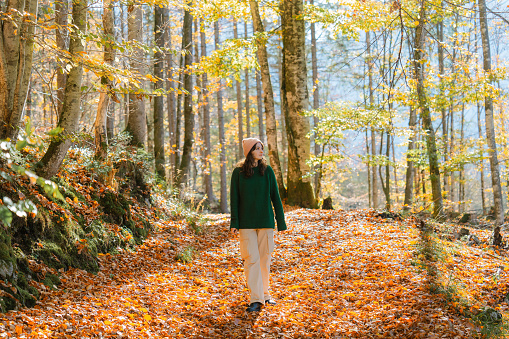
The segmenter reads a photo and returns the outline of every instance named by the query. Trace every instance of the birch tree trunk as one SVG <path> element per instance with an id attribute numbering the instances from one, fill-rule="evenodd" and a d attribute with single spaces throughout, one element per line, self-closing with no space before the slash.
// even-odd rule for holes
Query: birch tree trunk
<path id="1" fill-rule="evenodd" d="M 184 59 L 184 83 L 183 87 L 185 91 L 184 96 L 184 106 L 183 110 L 184 116 L 184 142 L 182 156 L 179 171 L 178 181 L 179 186 L 186 182 L 189 170 L 191 159 L 193 141 L 194 125 L 194 114 L 192 106 L 192 93 L 193 89 L 192 82 L 192 76 L 190 70 L 192 63 L 192 26 L 193 18 L 189 9 L 184 12 L 183 29 L 183 46 L 185 46 L 186 53 Z M 187 6 L 192 7 L 191 1 Z"/>
<path id="2" fill-rule="evenodd" d="M 222 87 L 222 82 L 223 81 L 219 80 L 219 88 L 216 93 L 217 97 L 217 106 L 218 118 L 219 132 L 220 154 L 220 176 L 221 180 L 220 195 L 220 207 L 222 213 L 227 213 L 228 211 L 227 181 L 226 174 L 226 150 L 225 139 L 224 116 L 223 108 Z M 214 37 L 216 51 L 219 48 L 220 39 L 219 34 L 219 25 L 217 21 L 214 24 Z"/>
<path id="3" fill-rule="evenodd" d="M 88 5 L 86 0 L 73 0 L 72 21 L 78 30 L 71 35 L 69 47 L 69 55 L 76 57 L 68 74 L 65 90 L 63 109 L 58 122 L 58 127 L 63 128 L 63 132 L 55 139 L 51 142 L 44 156 L 37 165 L 37 171 L 40 176 L 50 178 L 54 176 L 58 171 L 72 143 L 71 138 L 74 132 L 76 131 L 81 114 L 80 105 L 83 70 L 82 61 L 78 58 L 84 51 L 84 46 L 78 32 L 86 32 L 87 19 L 87 7 Z"/>
<path id="4" fill-rule="evenodd" d="M 12 20 L 2 20 L 0 23 L 0 139 L 4 139 L 9 138 L 16 141 L 19 126 L 22 117 L 24 105 L 26 100 L 32 68 L 33 53 L 34 45 L 33 37 L 35 32 L 35 26 L 31 22 L 36 21 L 37 16 L 38 0 L 9 0 L 5 6 L 5 12 L 12 15 Z M 27 14 L 23 17 L 19 16 L 18 13 Z"/>
<path id="5" fill-rule="evenodd" d="M 126 127 L 126 131 L 132 136 L 131 145 L 139 147 L 144 147 L 146 142 L 147 132 L 147 121 L 143 97 L 135 93 L 136 87 L 132 84 L 130 85 L 129 102 L 129 109 Z M 141 4 L 134 4 L 132 10 L 128 15 L 128 40 L 132 43 L 136 41 L 139 43 L 143 43 L 143 10 Z M 134 47 L 130 63 L 130 68 L 134 73 L 141 74 L 143 71 L 143 63 L 144 55 L 143 51 L 139 48 Z"/>
<path id="6" fill-rule="evenodd" d="M 104 87 L 101 88 L 95 123 L 94 122 L 95 144 L 95 158 L 99 160 L 104 160 L 107 156 L 108 139 L 107 130 L 107 122 L 108 108 L 110 103 L 110 99 L 113 94 L 113 82 L 106 76 L 101 76 L 101 83 Z M 107 65 L 113 65 L 114 53 L 113 45 L 115 40 L 114 33 L 113 8 L 111 0 L 103 0 L 103 15 L 102 19 L 103 23 L 103 33 L 110 43 L 103 45 L 103 62 Z"/>
<path id="7" fill-rule="evenodd" d="M 316 203 L 310 177 L 302 177 L 309 172 L 310 168 L 306 162 L 310 157 L 310 142 L 307 136 L 310 129 L 308 119 L 302 116 L 303 112 L 309 108 L 305 51 L 305 24 L 303 19 L 299 18 L 303 10 L 303 0 L 282 0 L 282 23 L 284 78 L 286 97 L 288 108 L 285 117 L 288 142 L 288 175 L 287 184 L 288 204 L 311 208 L 315 207 Z"/>
<path id="8" fill-rule="evenodd" d="M 240 160 L 244 158 L 242 143 L 243 137 L 244 139 L 243 132 L 243 128 L 242 105 L 242 101 L 241 86 L 240 81 L 236 80 L 235 81 L 236 92 L 237 106 L 238 132 L 238 149 L 237 160 Z M 234 19 L 233 24 L 234 39 L 238 39 L 238 30 L 237 21 Z"/>
<path id="9" fill-rule="evenodd" d="M 281 199 L 286 197 L 286 191 L 283 179 L 279 157 L 279 152 L 278 148 L 276 119 L 273 89 L 270 74 L 268 59 L 268 55 L 266 47 L 266 41 L 257 40 L 258 47 L 257 52 L 258 60 L 260 67 L 261 78 L 263 89 L 263 98 L 265 110 L 269 160 L 275 174 Z M 263 23 L 260 16 L 258 4 L 256 0 L 249 0 L 254 30 L 259 33 L 264 33 L 264 28 Z"/>
<path id="10" fill-rule="evenodd" d="M 494 231 L 495 237 L 499 236 L 500 226 L 504 222 L 502 193 L 499 168 L 494 122 L 493 111 L 493 98 L 489 95 L 485 97 L 485 115 L 486 133 L 489 152 L 489 158 L 491 173 L 492 184 L 496 222 L 496 226 Z M 483 54 L 483 67 L 486 74 L 490 76 L 491 70 L 491 54 L 485 0 L 478 0 L 481 37 Z M 493 82 L 490 78 L 490 84 Z"/>
<path id="11" fill-rule="evenodd" d="M 433 217 L 442 217 L 443 213 L 443 208 L 439 165 L 435 134 L 428 105 L 424 84 L 424 65 L 422 62 L 424 51 L 425 29 L 424 30 L 426 16 L 425 5 L 422 0 L 420 10 L 419 23 L 416 29 L 414 48 L 414 74 L 416 82 L 416 89 L 418 100 L 418 107 L 426 134 L 426 141 L 432 190 L 433 208 Z"/>

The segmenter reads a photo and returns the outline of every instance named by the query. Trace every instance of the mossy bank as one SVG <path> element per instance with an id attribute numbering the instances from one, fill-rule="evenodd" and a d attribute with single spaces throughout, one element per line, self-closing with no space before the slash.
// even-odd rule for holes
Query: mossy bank
<path id="1" fill-rule="evenodd" d="M 0 226 L 0 313 L 24 306 L 33 307 L 40 294 L 31 281 L 43 282 L 50 289 L 60 284 L 58 273 L 73 267 L 95 273 L 99 270 L 98 253 L 114 253 L 124 248 L 132 248 L 147 236 L 152 227 L 146 212 L 151 209 L 150 187 L 137 176 L 133 180 L 123 172 L 123 178 L 118 178 L 120 185 L 115 189 L 100 182 L 97 175 L 82 168 L 72 173 L 58 176 L 52 179 L 58 184 L 64 200 L 49 198 L 35 186 L 26 181 L 1 183 L 0 193 L 16 201 L 21 196 L 34 202 L 37 207 L 37 214 L 32 214 L 25 217 L 15 217 L 10 227 Z"/>

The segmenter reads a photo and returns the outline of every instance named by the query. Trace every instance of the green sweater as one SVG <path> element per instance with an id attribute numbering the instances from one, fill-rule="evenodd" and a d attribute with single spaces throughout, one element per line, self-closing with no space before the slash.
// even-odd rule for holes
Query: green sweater
<path id="1" fill-rule="evenodd" d="M 239 167 L 235 168 L 232 174 L 231 181 L 230 199 L 231 207 L 231 224 L 230 228 L 243 229 L 270 228 L 275 228 L 273 205 L 275 212 L 275 218 L 277 222 L 278 231 L 283 231 L 287 229 L 284 217 L 283 207 L 281 201 L 275 176 L 272 168 L 268 165 L 263 176 L 260 174 L 259 167 L 253 167 L 254 173 L 249 179 L 242 173 Z"/>

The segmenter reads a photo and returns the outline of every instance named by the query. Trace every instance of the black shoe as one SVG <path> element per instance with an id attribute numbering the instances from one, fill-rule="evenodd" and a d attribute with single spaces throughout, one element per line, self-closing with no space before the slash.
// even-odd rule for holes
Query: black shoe
<path id="1" fill-rule="evenodd" d="M 254 302 L 253 304 L 252 302 L 246 310 L 248 312 L 256 312 L 260 311 L 262 304 L 263 303 L 258 302 Z"/>
<path id="2" fill-rule="evenodd" d="M 277 302 L 271 299 L 267 299 L 269 300 L 265 300 L 265 305 L 269 306 L 273 306 L 277 304 Z"/>

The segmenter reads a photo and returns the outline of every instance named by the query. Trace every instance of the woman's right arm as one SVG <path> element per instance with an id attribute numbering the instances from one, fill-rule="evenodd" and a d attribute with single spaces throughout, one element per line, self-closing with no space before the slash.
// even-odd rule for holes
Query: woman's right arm
<path id="1" fill-rule="evenodd" d="M 231 220 L 230 229 L 239 229 L 239 217 L 238 213 L 239 207 L 239 189 L 238 184 L 239 180 L 239 169 L 235 168 L 231 176 L 230 195 Z"/>

